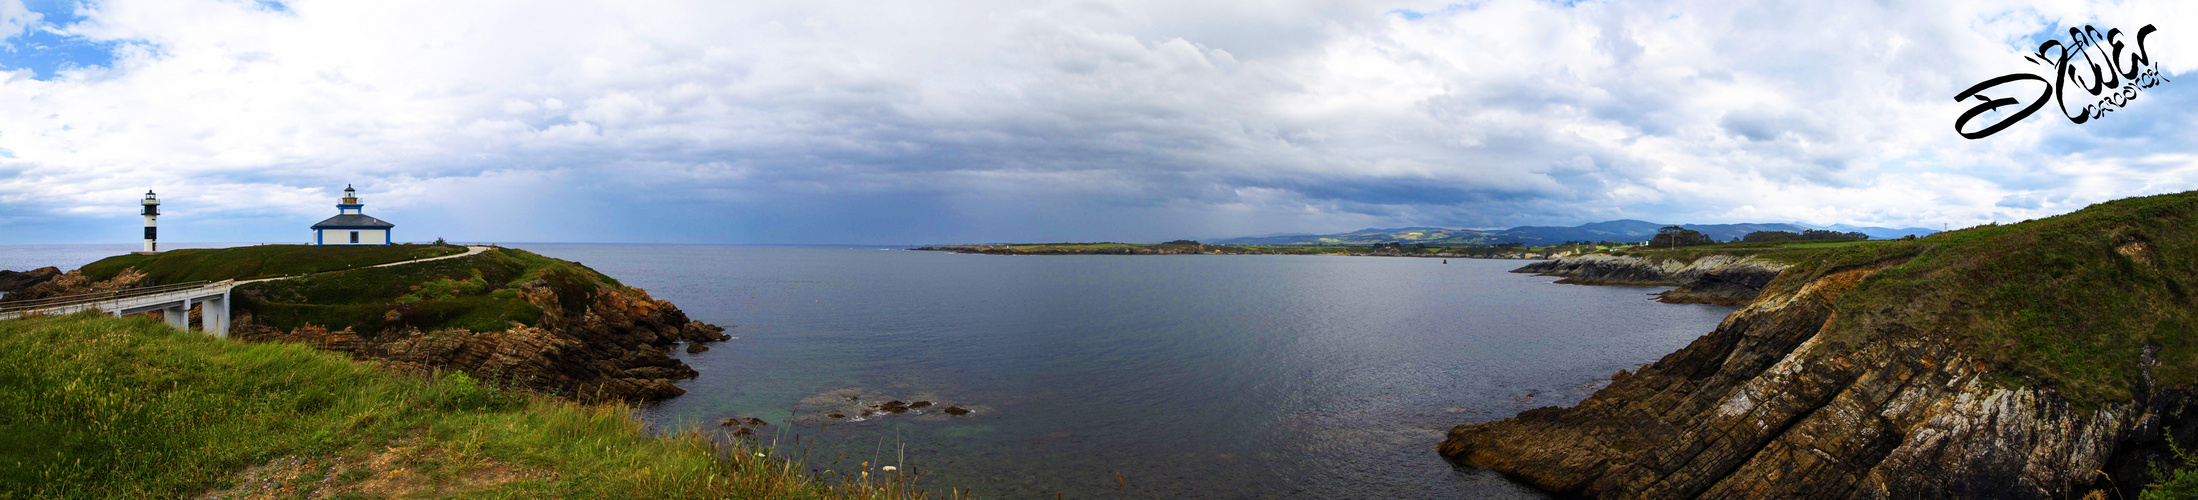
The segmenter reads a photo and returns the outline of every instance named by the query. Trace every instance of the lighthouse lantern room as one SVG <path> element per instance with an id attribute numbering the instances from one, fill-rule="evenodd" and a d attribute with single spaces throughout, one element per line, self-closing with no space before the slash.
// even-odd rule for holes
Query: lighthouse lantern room
<path id="1" fill-rule="evenodd" d="M 359 202 L 354 188 L 347 186 L 338 205 L 339 214 L 312 226 L 315 245 L 391 245 L 391 231 L 393 224 L 363 214 L 363 204 Z"/>

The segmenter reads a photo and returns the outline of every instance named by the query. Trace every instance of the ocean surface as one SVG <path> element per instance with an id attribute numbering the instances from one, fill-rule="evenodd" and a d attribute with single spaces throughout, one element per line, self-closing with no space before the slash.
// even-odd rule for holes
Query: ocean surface
<path id="1" fill-rule="evenodd" d="M 918 484 L 932 492 L 968 491 L 981 498 L 1540 498 L 1544 496 L 1490 471 L 1452 465 L 1434 452 L 1445 431 L 1454 425 L 1505 418 L 1530 408 L 1577 403 L 1618 371 L 1651 362 L 1711 330 L 1731 307 L 1651 303 L 1648 288 L 1555 285 L 1552 278 L 1508 273 L 1528 261 L 1314 256 L 992 256 L 838 247 L 514 244 L 545 255 L 577 261 L 676 304 L 695 319 L 725 326 L 735 338 L 700 354 L 675 354 L 701 372 L 682 396 L 640 411 L 666 429 L 716 426 L 723 417 L 757 417 L 769 422 L 754 437 L 806 457 L 808 468 L 850 474 L 862 461 L 924 472 Z M 135 246 L 0 245 L 0 270 L 53 264 L 67 269 Z M 937 402 L 925 410 L 861 417 L 861 409 L 890 400 Z M 937 411 L 949 404 L 975 411 L 951 417 Z"/>

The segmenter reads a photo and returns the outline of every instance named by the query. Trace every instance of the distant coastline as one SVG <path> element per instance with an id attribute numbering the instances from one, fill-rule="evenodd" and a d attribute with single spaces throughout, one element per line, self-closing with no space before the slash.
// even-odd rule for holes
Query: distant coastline
<path id="1" fill-rule="evenodd" d="M 1560 245 L 1533 247 L 1511 245 L 1489 246 L 1437 246 L 1394 244 L 1388 245 L 1221 245 L 1185 244 L 1069 243 L 1041 244 L 947 245 L 917 247 L 908 250 L 991 255 L 1317 255 L 1540 260 L 1583 252 L 1591 252 L 1608 248 L 1592 245 Z"/>

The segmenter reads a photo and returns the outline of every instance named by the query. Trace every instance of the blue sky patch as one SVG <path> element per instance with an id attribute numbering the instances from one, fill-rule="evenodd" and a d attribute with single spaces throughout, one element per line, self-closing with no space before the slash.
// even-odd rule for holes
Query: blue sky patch
<path id="1" fill-rule="evenodd" d="M 118 42 L 93 40 L 80 36 L 64 34 L 59 30 L 84 19 L 79 14 L 80 3 L 72 0 L 30 0 L 25 3 L 26 7 L 42 16 L 40 22 L 32 25 L 24 32 L 9 34 L 0 45 L 0 69 L 12 70 L 25 69 L 33 71 L 37 79 L 51 79 L 62 71 L 77 68 L 111 66 Z"/>

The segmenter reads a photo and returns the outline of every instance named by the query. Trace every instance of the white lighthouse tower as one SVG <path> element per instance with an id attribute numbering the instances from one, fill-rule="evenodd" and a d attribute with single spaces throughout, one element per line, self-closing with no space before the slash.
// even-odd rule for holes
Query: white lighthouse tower
<path id="1" fill-rule="evenodd" d="M 157 222 L 159 201 L 151 190 L 149 189 L 141 203 L 143 207 L 142 213 L 144 220 L 144 241 L 142 253 L 157 253 Z"/>

